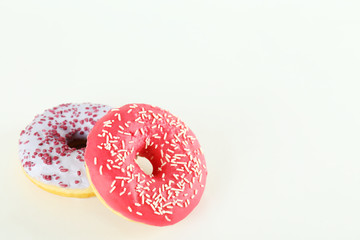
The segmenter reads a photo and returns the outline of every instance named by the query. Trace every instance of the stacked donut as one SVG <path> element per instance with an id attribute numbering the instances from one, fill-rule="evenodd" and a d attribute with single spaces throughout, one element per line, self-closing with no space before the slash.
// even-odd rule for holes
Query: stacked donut
<path id="1" fill-rule="evenodd" d="M 20 142 L 20 158 L 26 174 L 35 184 L 46 190 L 63 196 L 82 197 L 88 197 L 94 194 L 100 199 L 102 203 L 118 214 L 128 219 L 156 226 L 163 226 L 175 224 L 186 217 L 198 204 L 203 193 L 206 182 L 207 173 L 205 160 L 198 141 L 192 131 L 180 120 L 169 112 L 162 109 L 145 104 L 130 104 L 117 108 L 112 109 L 108 106 L 96 104 L 64 104 L 48 110 L 41 115 L 36 116 L 33 122 L 21 133 Z M 147 171 L 137 162 L 145 158 L 150 162 L 153 170 Z"/>
<path id="2" fill-rule="evenodd" d="M 87 136 L 95 123 L 112 108 L 104 105 L 84 103 L 86 104 L 63 104 L 47 110 L 42 114 L 36 116 L 32 122 L 20 133 L 19 150 L 20 160 L 27 176 L 37 185 L 42 188 L 53 193 L 65 196 L 78 197 L 86 197 L 93 196 L 94 194 L 86 176 L 84 157 Z"/>

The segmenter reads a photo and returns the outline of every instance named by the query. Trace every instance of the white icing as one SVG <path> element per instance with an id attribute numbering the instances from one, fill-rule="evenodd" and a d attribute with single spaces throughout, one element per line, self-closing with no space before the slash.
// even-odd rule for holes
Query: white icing
<path id="1" fill-rule="evenodd" d="M 71 148 L 67 145 L 65 140 L 66 136 L 72 135 L 75 138 L 86 138 L 92 128 L 94 123 L 109 111 L 111 107 L 104 105 L 86 103 L 82 104 L 64 104 L 47 110 L 42 114 L 36 116 L 31 124 L 27 126 L 21 134 L 19 144 L 19 155 L 24 169 L 29 176 L 40 182 L 47 184 L 74 189 L 85 189 L 89 187 L 89 183 L 86 176 L 84 157 L 85 148 L 77 149 Z M 48 151 L 49 157 L 42 155 L 43 151 Z M 46 164 L 46 159 L 51 159 L 52 164 Z M 57 148 L 61 148 L 60 152 L 56 152 Z M 61 156 L 61 154 L 66 154 L 66 156 Z M 76 123 L 74 119 L 78 120 Z M 53 149 L 50 153 L 51 147 Z"/>

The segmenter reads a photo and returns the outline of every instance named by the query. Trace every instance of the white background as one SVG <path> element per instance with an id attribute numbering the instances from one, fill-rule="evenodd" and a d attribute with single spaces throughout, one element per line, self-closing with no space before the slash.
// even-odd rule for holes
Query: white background
<path id="1" fill-rule="evenodd" d="M 0 95 L 1 113 L 0 124 L 1 171 L 0 180 L 0 239 L 254 239 L 360 239 L 360 110 L 360 4 L 358 0 L 275 0 L 271 1 L 211 0 L 146 0 L 58 1 L 0 0 Z M 147 103 L 165 108 L 185 121 L 196 134 L 204 150 L 209 171 L 206 190 L 198 207 L 183 221 L 173 226 L 160 228 L 127 221 L 113 214 L 96 199 L 73 199 L 56 196 L 37 188 L 22 173 L 17 153 L 19 132 L 33 119 L 34 115 L 54 106 L 66 102 L 89 102 L 107 104 L 115 107 L 134 102 Z"/>

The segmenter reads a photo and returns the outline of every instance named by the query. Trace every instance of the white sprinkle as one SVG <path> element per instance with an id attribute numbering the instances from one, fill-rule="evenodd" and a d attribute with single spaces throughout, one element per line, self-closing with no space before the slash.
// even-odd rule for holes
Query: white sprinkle
<path id="1" fill-rule="evenodd" d="M 112 121 L 110 120 L 106 121 L 103 123 L 104 128 L 105 127 L 111 127 L 112 125 Z"/>
<path id="2" fill-rule="evenodd" d="M 103 149 L 102 146 L 98 145 L 96 146 L 100 149 Z"/>
<path id="3" fill-rule="evenodd" d="M 103 166 L 102 164 L 99 168 L 99 171 L 100 175 L 104 175 L 103 174 L 102 170 Z"/>
<path id="4" fill-rule="evenodd" d="M 152 195 L 152 199 L 155 199 L 155 197 L 157 194 L 157 192 L 155 192 L 156 188 L 153 188 L 152 192 L 154 192 L 153 197 Z"/>
<path id="5" fill-rule="evenodd" d="M 118 150 L 118 147 L 114 144 L 112 144 L 112 145 L 115 150 Z M 115 156 L 116 154 L 117 153 L 112 150 L 111 153 L 112 151 L 112 156 Z"/>
<path id="6" fill-rule="evenodd" d="M 115 181 L 117 180 L 114 180 L 111 185 L 112 188 L 115 184 L 117 182 Z"/>
<path id="7" fill-rule="evenodd" d="M 97 159 L 98 158 L 94 157 L 94 165 L 97 165 Z"/>
<path id="8" fill-rule="evenodd" d="M 116 186 L 113 186 L 111 190 L 110 189 L 110 193 L 111 193 L 115 190 Z"/>
<path id="9" fill-rule="evenodd" d="M 126 191 L 126 188 L 124 188 L 124 190 L 118 195 L 122 196 Z"/>
<path id="10" fill-rule="evenodd" d="M 155 213 L 156 210 L 155 207 L 151 204 L 149 204 Z"/>
<path id="11" fill-rule="evenodd" d="M 142 135 L 144 135 L 144 131 L 141 127 L 140 130 L 140 131 Z"/>
<path id="12" fill-rule="evenodd" d="M 172 188 L 171 189 L 171 190 L 179 192 L 182 192 L 184 190 L 180 188 L 179 189 L 173 188 Z"/>
<path id="13" fill-rule="evenodd" d="M 186 157 L 186 154 L 175 154 L 176 156 L 185 157 Z"/>
<path id="14" fill-rule="evenodd" d="M 141 216 L 144 215 L 140 212 L 136 212 L 136 214 Z"/>
<path id="15" fill-rule="evenodd" d="M 128 206 L 129 213 L 130 212 L 132 212 L 132 210 L 130 206 Z"/>
<path id="16" fill-rule="evenodd" d="M 167 132 L 166 134 L 165 132 L 164 137 L 163 139 L 166 140 Z"/>
<path id="17" fill-rule="evenodd" d="M 187 172 L 191 172 L 190 171 L 186 164 L 184 166 Z"/>
<path id="18" fill-rule="evenodd" d="M 129 177 L 115 176 L 115 179 L 122 179 L 126 180 L 131 179 Z"/>
<path id="19" fill-rule="evenodd" d="M 163 207 L 164 208 L 171 204 L 171 202 L 168 202 L 164 204 Z"/>
<path id="20" fill-rule="evenodd" d="M 131 108 L 130 108 L 127 113 L 129 113 L 133 110 Z"/>
<path id="21" fill-rule="evenodd" d="M 171 221 L 165 214 L 165 219 L 170 222 Z"/>
<path id="22" fill-rule="evenodd" d="M 141 204 L 137 203 L 134 204 L 137 206 L 141 206 Z"/>
<path id="23" fill-rule="evenodd" d="M 110 131 L 109 134 L 110 139 L 113 139 L 113 137 Z M 116 141 L 115 140 L 115 142 L 116 142 Z"/>
<path id="24" fill-rule="evenodd" d="M 107 163 L 106 165 L 109 170 L 111 170 L 111 168 L 109 164 Z"/>

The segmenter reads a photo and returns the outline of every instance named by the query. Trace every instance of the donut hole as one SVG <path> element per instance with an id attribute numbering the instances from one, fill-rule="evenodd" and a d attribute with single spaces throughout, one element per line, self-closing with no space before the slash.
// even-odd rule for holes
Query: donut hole
<path id="1" fill-rule="evenodd" d="M 139 156 L 139 155 L 135 158 L 135 162 L 145 174 L 150 175 L 154 174 L 153 173 L 153 166 L 151 162 L 145 157 Z"/>
<path id="2" fill-rule="evenodd" d="M 73 136 L 72 137 L 66 140 L 67 145 L 71 148 L 80 149 L 85 148 L 87 144 L 87 140 L 86 138 L 82 138 Z"/>

